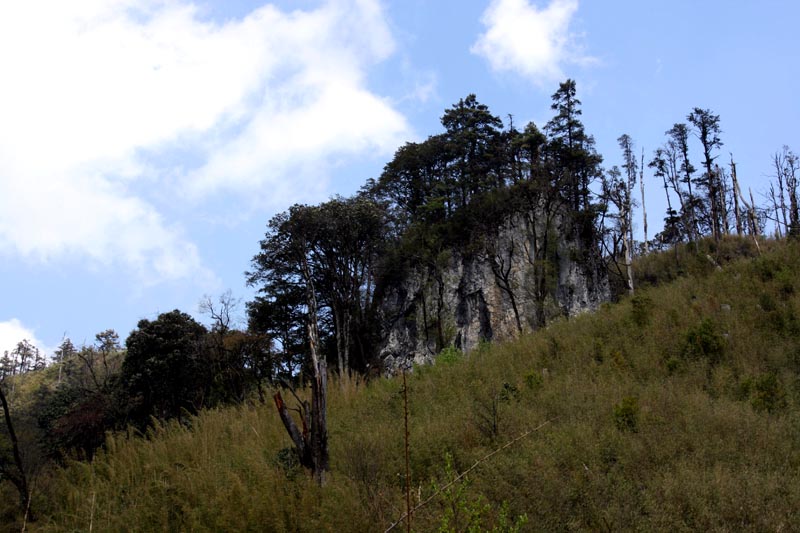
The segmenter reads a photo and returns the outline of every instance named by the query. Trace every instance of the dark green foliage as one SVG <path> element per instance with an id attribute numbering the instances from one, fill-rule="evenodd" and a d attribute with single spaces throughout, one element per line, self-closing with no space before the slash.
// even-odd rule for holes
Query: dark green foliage
<path id="1" fill-rule="evenodd" d="M 631 317 L 635 325 L 639 328 L 641 328 L 647 325 L 650 319 L 652 313 L 653 305 L 652 299 L 645 294 L 640 292 L 631 298 Z"/>
<path id="2" fill-rule="evenodd" d="M 767 373 L 754 378 L 749 378 L 741 382 L 737 388 L 737 395 L 740 400 L 748 400 L 754 409 L 772 413 L 786 408 L 788 404 L 786 392 L 779 379 L 775 373 Z"/>
<path id="3" fill-rule="evenodd" d="M 524 381 L 527 387 L 532 390 L 535 391 L 539 390 L 543 385 L 544 382 L 542 374 L 540 371 L 533 370 L 524 375 Z"/>
<path id="4" fill-rule="evenodd" d="M 124 388 L 132 403 L 130 419 L 141 426 L 146 425 L 151 415 L 162 419 L 176 417 L 184 411 L 194 413 L 203 407 L 210 391 L 213 377 L 210 369 L 203 360 L 201 349 L 206 329 L 187 314 L 176 310 L 161 314 L 153 321 L 142 319 L 126 340 L 127 355 L 122 365 L 121 380 Z"/>
<path id="5" fill-rule="evenodd" d="M 88 392 L 73 386 L 62 386 L 51 393 L 43 392 L 37 404 L 37 422 L 43 433 L 41 444 L 44 452 L 51 457 L 62 460 L 64 456 L 72 456 L 83 459 L 91 459 L 96 451 L 105 442 L 106 432 L 116 427 L 122 418 L 119 406 L 119 394 L 98 391 Z"/>
<path id="6" fill-rule="evenodd" d="M 501 122 L 471 95 L 446 111 L 442 121 L 446 131 L 419 144 L 408 144 L 399 150 L 378 181 L 369 188 L 370 194 L 385 201 L 397 230 L 394 245 L 389 246 L 377 270 L 377 296 L 401 284 L 412 270 L 426 272 L 434 277 L 443 268 L 438 259 L 444 251 L 457 250 L 461 257 L 492 255 L 491 245 L 499 224 L 514 214 L 528 216 L 536 234 L 530 244 L 534 274 L 534 293 L 539 306 L 535 321 L 543 326 L 546 316 L 544 301 L 556 291 L 557 283 L 558 245 L 565 240 L 571 243 L 574 259 L 591 274 L 600 262 L 598 220 L 603 208 L 593 200 L 590 185 L 600 174 L 601 157 L 595 152 L 593 139 L 585 133 L 580 117 L 581 111 L 574 80 L 567 80 L 553 97 L 553 108 L 558 114 L 547 126 L 544 133 L 532 122 L 521 133 L 511 125 L 507 131 L 500 131 Z"/>
<path id="7" fill-rule="evenodd" d="M 704 360 L 713 365 L 721 362 L 724 355 L 725 347 L 725 340 L 717 330 L 716 326 L 712 320 L 705 318 L 696 326 L 689 329 L 685 334 L 682 356 L 690 360 Z"/>
<path id="8" fill-rule="evenodd" d="M 326 357 L 336 361 L 340 374 L 352 370 L 364 371 L 372 361 L 377 323 L 374 319 L 374 296 L 377 258 L 382 255 L 389 229 L 387 215 L 383 207 L 364 194 L 349 199 L 335 198 L 317 206 L 296 205 L 270 220 L 267 233 L 261 243 L 261 252 L 252 259 L 253 270 L 247 273 L 249 285 L 258 287 L 259 296 L 247 305 L 251 330 L 268 335 L 278 341 L 283 365 L 290 374 L 296 374 L 307 351 L 305 330 L 308 281 L 317 301 L 320 336 Z"/>
<path id="9" fill-rule="evenodd" d="M 701 143 L 703 149 L 705 173 L 695 181 L 699 187 L 705 191 L 705 203 L 708 207 L 707 218 L 714 240 L 719 240 L 726 229 L 727 222 L 724 218 L 726 214 L 723 177 L 720 173 L 713 168 L 715 157 L 712 152 L 721 147 L 722 143 L 719 136 L 721 132 L 719 115 L 713 115 L 709 109 L 694 108 L 692 112 L 687 116 L 687 120 L 694 126 L 695 132 Z"/>
<path id="10" fill-rule="evenodd" d="M 279 450 L 274 457 L 273 462 L 276 467 L 285 473 L 287 479 L 292 480 L 296 479 L 303 471 L 296 449 L 292 447 L 287 447 Z"/>
<path id="11" fill-rule="evenodd" d="M 490 389 L 488 395 L 479 396 L 475 399 L 473 411 L 473 415 L 476 427 L 485 439 L 492 441 L 496 440 L 501 434 L 501 420 L 506 407 L 511 405 L 519 399 L 519 391 L 517 387 L 505 381 L 499 389 Z"/>
<path id="12" fill-rule="evenodd" d="M 638 432 L 639 426 L 639 414 L 640 410 L 639 405 L 638 398 L 632 396 L 623 398 L 621 402 L 613 407 L 613 418 L 616 428 L 621 431 L 629 431 L 634 433 Z"/>

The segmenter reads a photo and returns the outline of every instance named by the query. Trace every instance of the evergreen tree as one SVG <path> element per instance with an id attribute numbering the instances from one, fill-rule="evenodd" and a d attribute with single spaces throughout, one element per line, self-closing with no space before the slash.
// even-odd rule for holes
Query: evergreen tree
<path id="1" fill-rule="evenodd" d="M 721 132 L 719 122 L 719 115 L 713 115 L 709 109 L 694 108 L 687 118 L 694 127 L 703 147 L 705 173 L 699 178 L 697 183 L 706 190 L 712 236 L 717 240 L 721 237 L 725 224 L 725 186 L 722 175 L 713 168 L 715 157 L 712 152 L 723 145 L 719 136 Z"/>
<path id="2" fill-rule="evenodd" d="M 146 425 L 151 415 L 163 419 L 179 416 L 184 409 L 193 414 L 203 407 L 212 381 L 209 371 L 203 360 L 200 349 L 206 329 L 189 315 L 178 310 L 158 315 L 156 320 L 141 319 L 126 340 L 127 354 L 122 366 L 121 379 L 126 392 L 133 402 L 131 417 L 142 426 Z"/>
<path id="3" fill-rule="evenodd" d="M 473 195 L 503 185 L 505 178 L 498 170 L 499 156 L 501 152 L 499 145 L 502 120 L 490 113 L 487 106 L 478 102 L 475 94 L 470 94 L 446 111 L 440 120 L 446 131 L 444 135 L 448 142 L 448 151 L 453 160 L 453 183 L 458 193 L 457 201 L 459 206 L 465 206 Z"/>
<path id="4" fill-rule="evenodd" d="M 565 189 L 567 193 L 567 200 L 578 223 L 576 227 L 587 244 L 594 244 L 595 232 L 594 224 L 595 214 L 592 209 L 590 187 L 593 181 L 602 177 L 601 165 L 602 157 L 596 152 L 593 136 L 587 135 L 580 119 L 582 112 L 580 107 L 581 103 L 576 96 L 576 85 L 574 80 L 569 79 L 560 85 L 558 90 L 552 96 L 553 101 L 551 108 L 557 112 L 544 128 L 549 138 L 548 154 L 549 158 L 549 171 L 558 189 Z"/>
<path id="5" fill-rule="evenodd" d="M 691 242 L 696 241 L 698 234 L 698 211 L 700 204 L 693 192 L 692 183 L 695 170 L 689 158 L 689 131 L 687 125 L 682 123 L 677 123 L 665 133 L 670 139 L 673 146 L 678 157 L 679 168 L 679 172 L 681 176 L 680 182 L 686 185 L 688 192 L 686 199 L 683 202 L 683 206 L 688 223 L 688 237 Z"/>

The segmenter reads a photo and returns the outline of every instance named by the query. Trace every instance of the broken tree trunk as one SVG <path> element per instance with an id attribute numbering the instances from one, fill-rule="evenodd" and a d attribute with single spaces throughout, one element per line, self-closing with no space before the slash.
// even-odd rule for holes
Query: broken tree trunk
<path id="1" fill-rule="evenodd" d="M 644 148 L 642 148 L 642 153 L 640 171 L 640 179 L 641 201 L 643 221 L 644 245 L 644 250 L 645 254 L 649 254 L 648 229 L 647 216 L 646 212 L 645 201 L 644 169 Z"/>
<path id="2" fill-rule="evenodd" d="M 305 423 L 303 423 L 303 432 L 301 433 L 289 412 L 280 392 L 278 391 L 273 396 L 280 418 L 292 441 L 298 454 L 301 465 L 310 469 L 312 465 L 307 444 L 308 437 L 307 436 L 308 431 Z"/>

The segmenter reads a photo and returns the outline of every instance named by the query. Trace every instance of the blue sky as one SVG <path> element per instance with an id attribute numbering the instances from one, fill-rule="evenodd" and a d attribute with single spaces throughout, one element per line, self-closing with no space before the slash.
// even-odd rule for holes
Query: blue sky
<path id="1" fill-rule="evenodd" d="M 229 291 L 245 300 L 253 296 L 243 277 L 271 216 L 296 202 L 317 203 L 335 194 L 350 195 L 368 178 L 377 177 L 398 146 L 439 132 L 442 111 L 471 92 L 501 118 L 511 114 L 519 128 L 531 120 L 542 126 L 550 117 L 550 96 L 567 76 L 577 81 L 587 131 L 594 135 L 607 167 L 621 162 L 616 138 L 627 132 L 648 157 L 664 140 L 664 132 L 698 106 L 720 114 L 724 145 L 720 161 L 733 151 L 740 177 L 761 202 L 769 181 L 771 155 L 785 145 L 800 151 L 797 68 L 799 4 L 790 1 L 580 0 L 367 0 L 291 1 L 79 0 L 68 2 L 28 0 L 0 5 L 0 353 L 25 337 L 49 352 L 66 335 L 77 344 L 93 341 L 95 333 L 113 327 L 124 340 L 137 321 L 177 308 L 196 315 L 200 298 Z M 663 192 L 651 176 L 646 176 L 649 221 L 652 229 L 664 215 Z"/>

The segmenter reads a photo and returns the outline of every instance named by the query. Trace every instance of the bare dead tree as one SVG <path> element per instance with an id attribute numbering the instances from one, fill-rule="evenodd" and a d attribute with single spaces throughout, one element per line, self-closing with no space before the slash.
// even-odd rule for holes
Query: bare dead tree
<path id="1" fill-rule="evenodd" d="M 784 153 L 776 152 L 773 156 L 773 163 L 775 171 L 775 177 L 777 181 L 777 192 L 772 184 L 770 184 L 770 199 L 772 200 L 779 227 L 781 222 L 788 235 L 789 222 L 787 216 L 787 210 L 784 193 L 785 183 L 785 173 L 784 169 L 785 161 L 785 150 Z"/>
<path id="2" fill-rule="evenodd" d="M 777 192 L 771 183 L 770 190 L 770 197 L 775 207 L 778 226 L 782 221 L 786 236 L 800 236 L 800 214 L 798 210 L 797 188 L 798 182 L 798 158 L 787 146 L 783 146 L 782 151 L 773 154 L 773 162 L 777 184 Z M 788 196 L 788 207 L 786 203 L 786 196 Z"/>
<path id="3" fill-rule="evenodd" d="M 643 221 L 644 245 L 645 254 L 649 252 L 648 231 L 647 215 L 645 203 L 644 166 L 645 166 L 644 157 L 644 148 L 642 148 L 639 180 L 641 193 L 641 202 Z"/>
<path id="4" fill-rule="evenodd" d="M 732 193 L 734 205 L 734 211 L 737 235 L 741 236 L 743 233 L 743 228 L 739 200 L 740 194 L 735 162 L 734 163 L 732 152 L 730 155 L 731 161 L 730 161 L 732 185 Z"/>
<path id="5" fill-rule="evenodd" d="M 782 192 L 776 192 L 774 183 L 770 183 L 769 190 L 766 197 L 772 202 L 772 212 L 775 214 L 774 217 L 776 233 L 778 238 L 783 238 L 783 229 L 787 226 L 785 206 L 781 207 L 781 202 L 779 198 L 782 194 Z M 782 191 L 782 183 L 778 183 L 779 191 Z M 781 219 L 781 215 L 783 215 L 783 222 Z"/>
<path id="6" fill-rule="evenodd" d="M 212 329 L 216 330 L 223 336 L 230 330 L 234 320 L 234 314 L 242 299 L 234 298 L 231 290 L 228 290 L 218 297 L 216 302 L 208 295 L 204 296 L 198 306 L 201 313 L 209 316 L 213 322 Z"/>

